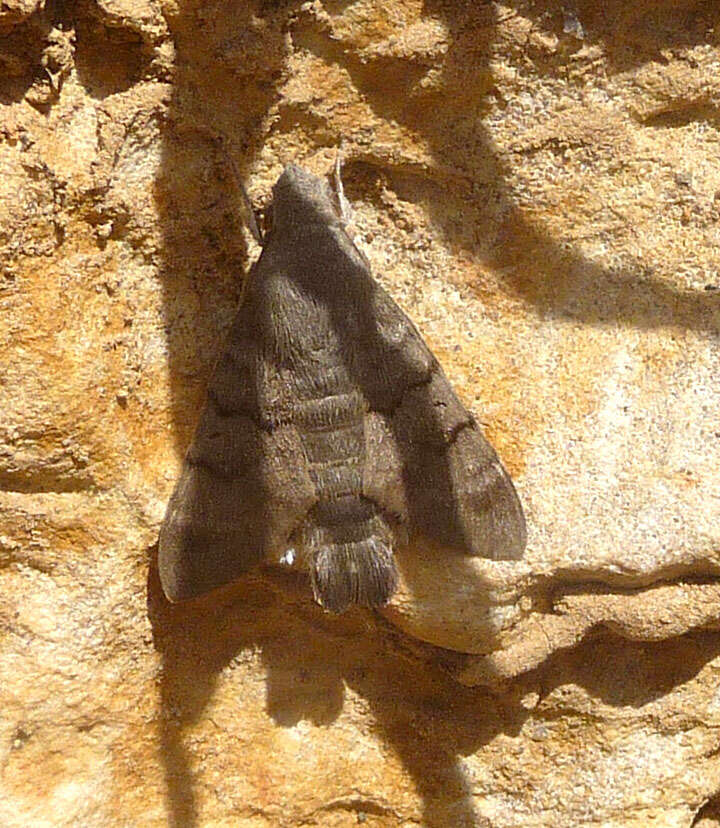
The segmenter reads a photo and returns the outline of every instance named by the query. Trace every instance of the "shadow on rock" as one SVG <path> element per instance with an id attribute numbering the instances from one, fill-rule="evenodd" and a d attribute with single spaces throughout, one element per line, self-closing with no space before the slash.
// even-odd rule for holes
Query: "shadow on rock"
<path id="1" fill-rule="evenodd" d="M 160 736 L 172 826 L 200 825 L 196 793 L 199 775 L 186 742 L 188 729 L 203 716 L 215 692 L 221 673 L 226 687 L 233 662 L 241 663 L 258 653 L 265 676 L 265 712 L 279 728 L 291 728 L 304 720 L 318 727 L 332 725 L 343 711 L 348 691 L 366 701 L 377 736 L 400 758 L 423 801 L 423 824 L 430 826 L 476 826 L 484 823 L 474 809 L 472 786 L 463 769 L 462 756 L 473 754 L 500 732 L 518 733 L 527 711 L 480 688 L 460 687 L 439 665 L 406 653 L 384 623 L 363 610 L 355 610 L 338 617 L 326 614 L 312 602 L 308 585 L 279 585 L 283 578 L 254 578 L 186 604 L 172 605 L 165 601 L 154 566 L 148 582 L 148 609 L 155 645 L 162 657 Z M 369 813 L 381 805 L 370 800 L 364 805 Z M 243 749 L 237 748 L 237 763 L 241 767 Z"/>

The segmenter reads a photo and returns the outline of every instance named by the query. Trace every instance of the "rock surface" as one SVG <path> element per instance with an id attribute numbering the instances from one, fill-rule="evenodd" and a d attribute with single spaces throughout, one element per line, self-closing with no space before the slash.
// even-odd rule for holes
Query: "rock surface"
<path id="1" fill-rule="evenodd" d="M 321 825 L 659 828 L 720 827 L 720 165 L 720 6 L 699 0 L 595 0 L 489 3 L 425 0 L 206 3 L 128 0 L 50 4 L 16 0 L 0 4 L 0 459 L 0 824 L 5 825 Z M 242 224 L 243 207 L 226 154 L 233 156 L 256 204 L 262 207 L 283 164 L 294 160 L 319 173 L 331 168 L 340 139 L 345 141 L 345 183 L 361 242 L 378 278 L 415 320 L 514 476 L 527 511 L 530 540 L 525 562 L 501 565 L 450 557 L 438 549 L 411 549 L 401 554 L 402 588 L 383 616 L 357 611 L 335 619 L 314 606 L 303 578 L 269 569 L 192 604 L 169 606 L 158 588 L 155 559 L 158 528 L 246 271 L 257 251 Z"/>

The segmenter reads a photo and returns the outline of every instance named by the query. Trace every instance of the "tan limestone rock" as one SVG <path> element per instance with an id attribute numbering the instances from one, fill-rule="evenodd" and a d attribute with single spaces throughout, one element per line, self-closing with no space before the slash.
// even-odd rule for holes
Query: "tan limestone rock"
<path id="1" fill-rule="evenodd" d="M 0 646 L 0 825 L 492 826 L 713 828 L 720 812 L 720 245 L 720 6 L 699 0 L 474 3 L 410 0 L 297 3 L 106 0 L 73 4 L 0 3 Z M 345 142 L 345 185 L 359 239 L 376 275 L 416 322 L 509 468 L 526 507 L 530 534 L 526 560 L 514 565 L 468 560 L 431 547 L 400 550 L 401 589 L 381 615 L 356 610 L 336 619 L 314 606 L 305 577 L 269 567 L 198 601 L 170 607 L 160 592 L 155 563 L 157 531 L 255 247 L 242 223 L 242 203 L 225 153 L 232 153 L 256 206 L 263 207 L 283 163 L 295 161 L 318 173 L 331 169 L 340 140 Z"/>

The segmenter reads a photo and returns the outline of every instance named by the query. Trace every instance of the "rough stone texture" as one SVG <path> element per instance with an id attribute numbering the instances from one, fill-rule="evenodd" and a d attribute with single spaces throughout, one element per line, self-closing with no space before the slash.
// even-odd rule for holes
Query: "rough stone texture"
<path id="1" fill-rule="evenodd" d="M 66 4 L 8 0 L 0 5 L 0 577 L 0 821 L 1 825 L 494 826 L 631 828 L 720 825 L 720 224 L 720 6 L 712 0 L 592 0 L 489 3 L 454 0 L 231 2 L 112 0 Z M 303 577 L 269 570 L 189 605 L 168 606 L 154 571 L 158 527 L 203 398 L 204 387 L 256 249 L 241 223 L 242 206 L 219 135 L 224 137 L 257 205 L 264 205 L 283 163 L 293 160 L 324 173 L 345 138 L 345 180 L 361 242 L 379 278 L 417 322 L 518 482 L 531 527 L 527 560 L 516 566 L 449 558 L 441 549 L 410 549 L 402 555 L 403 588 L 382 617 L 358 611 L 334 619 L 314 605 Z"/>

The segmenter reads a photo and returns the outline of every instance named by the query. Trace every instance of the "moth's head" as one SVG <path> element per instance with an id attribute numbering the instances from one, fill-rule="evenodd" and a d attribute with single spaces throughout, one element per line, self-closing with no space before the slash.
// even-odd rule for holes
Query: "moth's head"
<path id="1" fill-rule="evenodd" d="M 273 229 L 288 229 L 294 227 L 301 228 L 313 223 L 325 224 L 338 222 L 339 214 L 336 195 L 326 181 L 309 173 L 296 165 L 290 164 L 285 169 L 273 188 L 272 215 Z"/>

